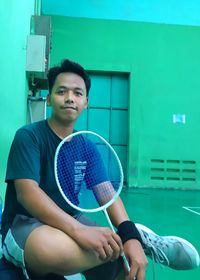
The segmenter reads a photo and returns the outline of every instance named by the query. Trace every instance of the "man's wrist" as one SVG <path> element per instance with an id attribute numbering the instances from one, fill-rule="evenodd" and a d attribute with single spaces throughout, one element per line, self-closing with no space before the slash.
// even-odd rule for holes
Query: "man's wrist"
<path id="1" fill-rule="evenodd" d="M 142 245 L 142 239 L 138 230 L 134 223 L 131 221 L 128 220 L 123 222 L 118 226 L 118 235 L 119 235 L 121 239 L 123 244 L 127 241 L 131 239 L 137 239 Z"/>

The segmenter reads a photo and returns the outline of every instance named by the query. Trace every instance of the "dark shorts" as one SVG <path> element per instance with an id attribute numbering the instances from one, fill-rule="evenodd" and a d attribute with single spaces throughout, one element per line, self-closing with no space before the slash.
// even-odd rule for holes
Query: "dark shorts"
<path id="1" fill-rule="evenodd" d="M 43 224 L 36 219 L 21 215 L 17 215 L 14 220 L 11 227 L 8 232 L 5 238 L 3 246 L 3 254 L 7 260 L 11 262 L 22 269 L 26 279 L 30 279 L 29 273 L 27 271 L 24 258 L 24 249 L 25 243 L 28 237 L 33 230 L 43 225 Z M 83 272 L 82 273 L 86 278 L 88 280 L 114 280 L 121 270 L 123 266 L 122 258 L 120 258 L 114 262 L 110 262 L 99 266 Z M 93 221 L 84 215 L 80 214 L 75 218 L 83 224 L 90 226 L 97 226 L 96 222 Z"/>

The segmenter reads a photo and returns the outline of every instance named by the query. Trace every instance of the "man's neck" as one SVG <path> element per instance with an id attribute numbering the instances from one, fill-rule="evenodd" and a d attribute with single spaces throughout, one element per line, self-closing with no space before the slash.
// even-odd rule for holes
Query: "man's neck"
<path id="1" fill-rule="evenodd" d="M 74 125 L 70 124 L 63 124 L 60 122 L 59 122 L 52 118 L 49 118 L 48 121 L 49 126 L 52 130 L 58 137 L 62 139 L 66 137 L 72 133 L 73 133 L 74 127 Z"/>

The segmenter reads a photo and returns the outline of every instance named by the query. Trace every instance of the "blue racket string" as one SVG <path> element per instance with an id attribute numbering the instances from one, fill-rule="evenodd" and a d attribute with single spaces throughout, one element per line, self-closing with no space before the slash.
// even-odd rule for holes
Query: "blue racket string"
<path id="1" fill-rule="evenodd" d="M 121 191 L 123 184 L 123 173 L 120 161 L 115 151 L 107 141 L 96 133 L 87 131 L 82 131 L 80 132 L 76 132 L 62 140 L 57 149 L 55 157 L 55 176 L 57 184 L 61 194 L 67 203 L 77 210 L 84 212 L 95 212 L 103 210 L 111 229 L 115 232 L 115 230 L 112 224 L 106 209 L 117 199 Z M 128 271 L 130 271 L 130 266 L 124 254 L 122 256 Z"/>
<path id="2" fill-rule="evenodd" d="M 68 141 L 64 141 L 59 148 L 56 159 L 56 175 L 59 187 L 65 199 L 66 199 L 76 207 L 86 211 L 99 208 L 109 203 L 117 197 L 119 188 L 121 188 L 121 173 L 119 163 L 109 146 L 108 146 L 96 136 L 88 134 L 78 134 L 69 138 Z"/>

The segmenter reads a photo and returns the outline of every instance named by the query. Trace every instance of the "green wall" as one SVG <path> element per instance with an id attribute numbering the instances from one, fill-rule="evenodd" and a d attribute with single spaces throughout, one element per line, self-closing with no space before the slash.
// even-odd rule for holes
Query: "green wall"
<path id="1" fill-rule="evenodd" d="M 200 27 L 143 23 L 123 21 L 87 19 L 52 16 L 52 41 L 51 64 L 55 64 L 65 57 L 77 60 L 89 70 L 113 71 L 130 73 L 130 107 L 128 180 L 129 186 L 150 186 L 169 187 L 200 188 L 199 164 L 200 160 L 200 155 L 198 151 L 198 144 L 200 140 L 199 112 L 200 72 L 199 64 L 200 52 Z M 25 71 L 26 49 L 26 39 L 30 29 L 30 18 L 34 11 L 34 1 L 25 1 L 3 0 L 0 4 L 1 42 L 0 68 L 1 72 L 1 91 L 0 114 L 1 119 L 0 142 L 0 193 L 4 196 L 5 188 L 4 179 L 8 152 L 16 129 L 26 122 L 26 108 L 27 84 Z M 186 114 L 186 124 L 172 124 L 172 114 Z M 164 180 L 152 180 L 151 177 L 164 178 Z M 177 180 L 166 180 L 170 176 Z M 155 163 L 152 159 L 161 160 Z M 185 180 L 181 179 L 185 176 Z"/>
<path id="2" fill-rule="evenodd" d="M 120 21 L 87 19 L 52 16 L 52 43 L 51 64 L 54 65 L 62 59 L 68 57 L 81 63 L 89 70 L 115 71 L 130 72 L 130 101 L 129 164 L 129 186 L 146 186 L 169 187 L 200 188 L 199 168 L 200 156 L 198 149 L 198 144 L 200 140 L 199 112 L 200 94 L 200 69 L 199 65 L 200 57 L 200 27 L 157 24 Z M 184 114 L 186 118 L 186 124 L 174 124 L 172 120 L 173 114 Z M 157 160 L 156 164 L 153 160 Z"/>
<path id="3" fill-rule="evenodd" d="M 30 18 L 33 13 L 34 15 L 34 0 L 22 0 L 18 1 L 14 0 L 0 0 L 0 23 L 1 27 L 0 50 L 0 79 L 1 83 L 0 120 L 1 120 L 0 127 L 0 193 L 4 198 L 5 190 L 5 186 L 4 181 L 8 152 L 15 132 L 21 125 L 25 124 L 26 118 L 26 110 L 27 86 L 25 69 L 26 55 L 26 40 L 27 36 L 30 32 Z"/>

